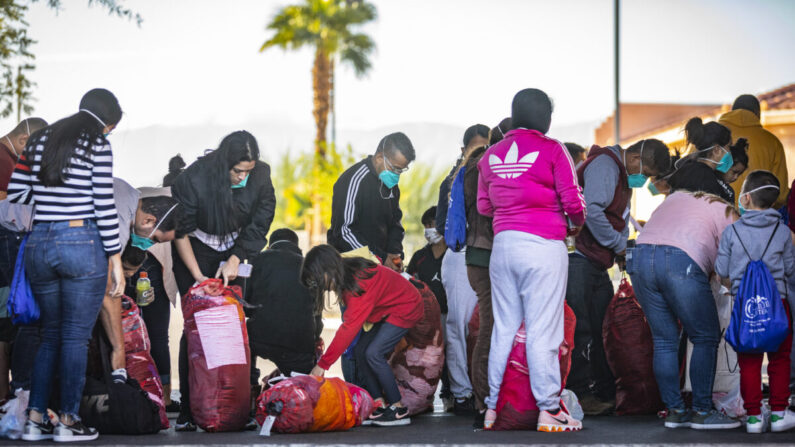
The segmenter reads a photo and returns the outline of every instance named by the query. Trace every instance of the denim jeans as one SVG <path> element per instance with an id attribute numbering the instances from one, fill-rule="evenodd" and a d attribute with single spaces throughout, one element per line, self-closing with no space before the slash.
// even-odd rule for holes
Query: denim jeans
<path id="1" fill-rule="evenodd" d="M 43 413 L 47 410 L 57 366 L 60 379 L 61 413 L 77 417 L 85 380 L 88 342 L 102 304 L 108 272 L 108 262 L 96 224 L 93 220 L 83 220 L 81 226 L 70 226 L 70 221 L 35 224 L 27 243 L 25 258 L 27 272 L 33 293 L 41 309 L 41 343 L 34 362 L 29 408 Z"/>
<path id="2" fill-rule="evenodd" d="M 377 323 L 370 331 L 363 331 L 355 349 L 355 355 L 358 369 L 364 381 L 364 387 L 374 399 L 384 398 L 387 404 L 394 404 L 401 401 L 401 395 L 393 372 L 387 360 L 394 350 L 396 346 L 402 339 L 409 329 L 398 327 L 386 322 Z"/>
<path id="3" fill-rule="evenodd" d="M 680 393 L 678 355 L 680 331 L 677 321 L 681 323 L 694 347 L 690 363 L 690 376 L 693 392 L 693 410 L 706 411 L 712 409 L 712 388 L 715 374 L 717 351 L 720 338 L 720 329 L 716 306 L 706 273 L 682 250 L 673 246 L 640 244 L 627 257 L 627 270 L 631 277 L 636 295 L 650 325 L 654 344 L 654 373 L 664 402 L 669 409 L 685 409 L 685 404 Z"/>

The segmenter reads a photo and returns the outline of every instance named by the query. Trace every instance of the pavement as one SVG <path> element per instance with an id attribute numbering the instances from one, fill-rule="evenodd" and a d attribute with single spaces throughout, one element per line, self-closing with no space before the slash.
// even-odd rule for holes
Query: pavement
<path id="1" fill-rule="evenodd" d="M 172 428 L 154 435 L 134 436 L 103 435 L 97 440 L 83 445 L 102 446 L 134 446 L 153 445 L 176 446 L 246 446 L 261 445 L 332 446 L 355 445 L 402 446 L 448 446 L 575 445 L 690 446 L 711 445 L 734 446 L 795 445 L 795 432 L 755 435 L 746 434 L 744 429 L 705 431 L 686 429 L 666 429 L 656 416 L 628 416 L 586 417 L 583 431 L 570 433 L 548 433 L 529 431 L 507 431 L 495 432 L 475 431 L 472 427 L 472 418 L 455 416 L 451 414 L 430 413 L 412 418 L 412 425 L 399 427 L 359 427 L 343 432 L 292 434 L 274 434 L 269 437 L 259 436 L 257 432 L 209 433 L 176 433 Z M 0 441 L 0 446 L 13 445 L 53 445 L 52 441 L 37 443 L 26 443 L 22 441 Z"/>

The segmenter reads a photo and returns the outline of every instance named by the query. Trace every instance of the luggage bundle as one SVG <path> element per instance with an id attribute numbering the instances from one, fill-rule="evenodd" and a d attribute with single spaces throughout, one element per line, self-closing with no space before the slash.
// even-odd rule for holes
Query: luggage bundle
<path id="1" fill-rule="evenodd" d="M 433 398 L 440 380 L 444 361 L 444 342 L 440 320 L 441 316 L 439 304 L 434 294 L 426 284 L 414 279 L 409 279 L 421 293 L 424 307 L 424 314 L 422 319 L 412 328 L 407 333 L 403 340 L 398 343 L 390 359 L 390 363 L 400 390 L 403 405 L 407 407 L 411 415 L 433 410 Z"/>
<path id="2" fill-rule="evenodd" d="M 150 353 L 151 345 L 149 340 L 148 333 L 139 308 L 130 297 L 122 296 L 122 323 L 127 371 L 129 376 L 137 381 L 143 390 L 147 392 L 148 397 L 158 406 L 162 430 L 169 428 L 169 421 L 165 410 L 163 386 L 158 372 Z"/>
<path id="3" fill-rule="evenodd" d="M 267 425 L 266 419 L 271 418 L 270 430 L 281 433 L 290 433 L 344 431 L 358 425 L 369 416 L 374 402 L 367 392 L 360 388 L 350 385 L 338 378 L 327 378 L 301 375 L 289 378 L 284 378 L 264 391 L 257 400 L 256 420 L 262 425 Z"/>
<path id="4" fill-rule="evenodd" d="M 190 402 L 191 411 L 197 425 L 207 432 L 234 431 L 244 429 L 249 417 L 250 389 L 250 356 L 245 318 L 240 300 L 240 287 L 224 287 L 221 279 L 209 279 L 191 288 L 182 301 L 182 309 L 184 320 L 184 332 L 187 340 L 191 397 Z"/>
<path id="5" fill-rule="evenodd" d="M 654 349 L 650 327 L 636 298 L 632 287 L 625 277 L 608 307 L 603 324 L 603 341 L 607 362 L 616 380 L 616 414 L 621 415 L 644 414 L 653 414 L 664 408 L 653 370 L 653 355 Z"/>
<path id="6" fill-rule="evenodd" d="M 496 406 L 497 418 L 493 427 L 494 430 L 536 430 L 540 410 L 537 405 L 531 389 L 526 352 L 526 334 L 523 324 L 515 337 L 513 347 L 509 355 L 508 364 L 506 368 Z M 576 326 L 576 317 L 570 307 L 564 303 L 564 341 L 559 352 L 561 383 L 561 389 L 565 388 L 566 381 L 571 365 L 571 355 L 574 345 L 574 330 Z"/>

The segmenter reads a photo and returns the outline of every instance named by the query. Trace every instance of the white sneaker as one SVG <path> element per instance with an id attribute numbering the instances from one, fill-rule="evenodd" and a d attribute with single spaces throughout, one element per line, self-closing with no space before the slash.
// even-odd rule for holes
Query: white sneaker
<path id="1" fill-rule="evenodd" d="M 769 420 L 762 414 L 756 416 L 748 416 L 746 420 L 746 433 L 753 433 L 757 434 L 766 432 L 769 424 Z"/>
<path id="2" fill-rule="evenodd" d="M 795 413 L 788 409 L 783 412 L 783 416 L 778 415 L 774 413 L 770 415 L 771 427 L 771 432 L 781 432 L 789 430 L 795 427 Z"/>

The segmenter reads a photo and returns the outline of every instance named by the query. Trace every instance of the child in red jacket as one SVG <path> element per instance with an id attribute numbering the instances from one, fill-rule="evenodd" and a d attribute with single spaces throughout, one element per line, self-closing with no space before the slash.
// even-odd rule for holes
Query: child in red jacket
<path id="1" fill-rule="evenodd" d="M 362 258 L 342 258 L 336 249 L 328 245 L 313 247 L 306 255 L 301 273 L 301 282 L 316 293 L 335 292 L 346 308 L 343 322 L 330 345 L 310 374 L 320 376 L 334 363 L 351 343 L 359 331 L 365 326 L 356 347 L 357 367 L 364 380 L 364 387 L 376 401 L 377 408 L 367 422 L 381 426 L 405 425 L 410 423 L 407 409 L 401 404 L 401 396 L 393 373 L 387 359 L 408 330 L 418 322 L 423 314 L 423 305 L 419 291 L 397 272 Z"/>

